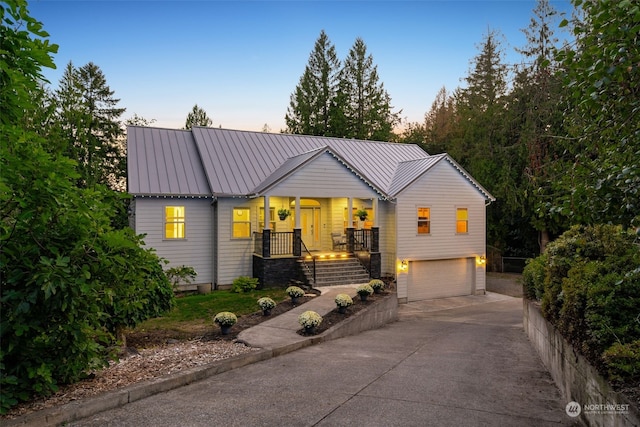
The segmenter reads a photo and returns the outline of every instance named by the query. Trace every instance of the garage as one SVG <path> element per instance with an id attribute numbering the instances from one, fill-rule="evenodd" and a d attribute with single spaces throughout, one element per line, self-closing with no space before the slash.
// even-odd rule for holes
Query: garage
<path id="1" fill-rule="evenodd" d="M 408 280 L 408 301 L 416 301 L 421 300 L 473 294 L 475 277 L 474 258 L 460 258 L 453 259 L 430 261 L 413 261 L 409 263 Z"/>

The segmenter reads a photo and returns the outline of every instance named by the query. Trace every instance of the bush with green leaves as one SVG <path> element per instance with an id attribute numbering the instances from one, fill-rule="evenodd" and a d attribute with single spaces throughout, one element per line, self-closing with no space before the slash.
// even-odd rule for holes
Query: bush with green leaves
<path id="1" fill-rule="evenodd" d="M 174 290 L 178 289 L 179 285 L 182 284 L 188 285 L 194 281 L 197 275 L 197 272 L 193 267 L 184 265 L 176 267 L 172 267 L 164 271 L 173 286 Z"/>
<path id="2" fill-rule="evenodd" d="M 259 279 L 257 278 L 253 278 L 246 276 L 240 276 L 233 281 L 232 285 L 231 290 L 236 293 L 250 292 L 256 289 L 258 285 Z"/>
<path id="3" fill-rule="evenodd" d="M 638 308 L 640 304 L 640 247 L 635 234 L 612 225 L 575 226 L 547 246 L 545 254 L 528 263 L 523 273 L 525 293 L 528 298 L 540 300 L 543 315 L 554 324 L 566 339 L 583 354 L 604 374 L 612 378 L 637 379 L 640 371 L 640 354 L 637 350 L 637 342 L 640 338 L 640 320 Z"/>
<path id="4" fill-rule="evenodd" d="M 0 413 L 5 413 L 10 407 L 35 395 L 46 395 L 56 391 L 59 385 L 76 381 L 86 375 L 90 369 L 106 365 L 117 344 L 115 334 L 125 326 L 132 326 L 171 307 L 173 296 L 171 286 L 163 272 L 160 260 L 152 251 L 141 247 L 141 236 L 136 236 L 131 229 L 114 229 L 119 204 L 123 196 L 100 185 L 78 188 L 77 163 L 58 152 L 55 143 L 42 137 L 48 131 L 41 125 L 47 121 L 41 105 L 43 100 L 41 68 L 53 66 L 51 55 L 57 48 L 49 43 L 40 23 L 30 17 L 25 0 L 8 0 L 0 9 L 0 43 L 4 58 L 0 63 L 0 243 L 0 395 Z"/>

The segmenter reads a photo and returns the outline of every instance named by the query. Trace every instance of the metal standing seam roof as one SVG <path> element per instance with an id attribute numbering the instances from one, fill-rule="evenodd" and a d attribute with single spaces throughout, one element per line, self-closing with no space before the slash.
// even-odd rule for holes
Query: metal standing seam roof
<path id="1" fill-rule="evenodd" d="M 264 190 L 305 164 L 320 153 L 329 150 L 334 157 L 386 198 L 392 198 L 443 158 L 448 159 L 454 167 L 490 200 L 495 200 L 457 164 L 447 154 L 431 156 L 416 145 L 313 136 L 280 134 L 231 130 L 217 128 L 195 127 L 189 131 L 130 126 L 128 130 L 129 192 L 135 195 L 143 194 L 192 196 L 197 195 L 251 197 Z"/>
<path id="2" fill-rule="evenodd" d="M 135 195 L 148 195 L 152 196 L 163 195 L 205 196 L 211 196 L 211 189 L 202 168 L 200 157 L 192 133 L 188 131 L 132 126 L 128 126 L 127 131 L 127 141 L 128 192 Z"/>

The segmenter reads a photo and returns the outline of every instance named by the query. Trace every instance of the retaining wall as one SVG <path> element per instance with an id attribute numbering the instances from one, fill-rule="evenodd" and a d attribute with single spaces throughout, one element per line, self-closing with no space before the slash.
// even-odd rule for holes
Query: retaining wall
<path id="1" fill-rule="evenodd" d="M 618 427 L 640 426 L 640 410 L 635 406 L 624 396 L 614 391 L 608 383 L 584 357 L 577 352 L 543 316 L 537 303 L 523 299 L 523 321 L 524 329 L 547 369 L 566 400 L 566 405 L 571 405 L 567 413 L 580 414 L 576 417 L 587 426 Z"/>

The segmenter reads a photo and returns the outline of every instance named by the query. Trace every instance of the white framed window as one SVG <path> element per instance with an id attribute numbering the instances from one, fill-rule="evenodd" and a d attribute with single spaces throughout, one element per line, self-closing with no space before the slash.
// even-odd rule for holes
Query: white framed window
<path id="1" fill-rule="evenodd" d="M 456 234 L 464 234 L 468 233 L 468 209 L 465 207 L 456 208 Z"/>
<path id="2" fill-rule="evenodd" d="M 233 208 L 232 221 L 232 238 L 242 239 L 243 238 L 251 238 L 250 208 L 237 207 Z"/>
<path id="3" fill-rule="evenodd" d="M 165 239 L 185 239 L 186 237 L 185 206 L 165 206 L 165 212 L 164 235 Z"/>
<path id="4" fill-rule="evenodd" d="M 417 234 L 430 234 L 430 222 L 431 218 L 430 211 L 430 207 L 417 207 Z"/>
<path id="5" fill-rule="evenodd" d="M 269 208 L 270 226 L 271 231 L 275 231 L 276 224 L 275 219 L 275 210 L 274 206 Z M 265 211 L 263 206 L 260 209 L 258 226 L 259 230 L 261 230 L 265 228 L 264 216 Z"/>

